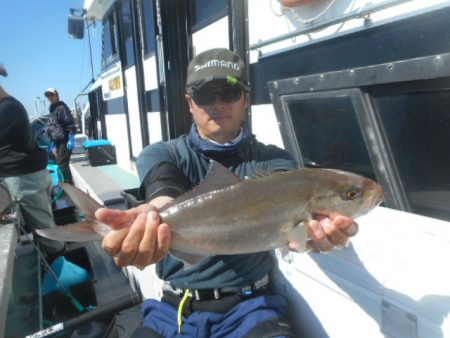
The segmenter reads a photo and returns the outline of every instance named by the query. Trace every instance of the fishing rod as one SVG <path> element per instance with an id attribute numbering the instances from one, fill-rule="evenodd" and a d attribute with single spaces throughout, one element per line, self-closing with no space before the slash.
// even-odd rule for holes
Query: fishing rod
<path id="1" fill-rule="evenodd" d="M 79 316 L 57 324 L 27 336 L 25 338 L 35 338 L 46 337 L 64 330 L 71 329 L 75 328 L 87 322 L 97 319 L 101 317 L 105 317 L 127 309 L 133 306 L 140 304 L 142 301 L 142 297 L 138 293 L 135 293 L 125 296 L 103 305 L 99 306 L 94 309 Z"/>

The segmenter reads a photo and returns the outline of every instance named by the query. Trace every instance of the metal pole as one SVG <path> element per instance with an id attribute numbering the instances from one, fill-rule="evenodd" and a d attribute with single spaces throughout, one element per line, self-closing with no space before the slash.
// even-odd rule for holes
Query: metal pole
<path id="1" fill-rule="evenodd" d="M 91 37 L 90 36 L 90 28 L 89 30 L 90 24 L 89 26 L 87 19 L 86 21 L 86 26 L 88 34 L 88 38 L 89 48 L 90 56 L 91 74 L 91 83 L 93 83 L 95 79 L 94 76 L 93 60 L 92 55 Z"/>
<path id="2" fill-rule="evenodd" d="M 78 122 L 79 127 L 82 132 L 84 132 L 82 129 L 82 111 L 81 106 L 79 110 L 78 108 L 79 106 L 77 100 L 80 96 L 87 96 L 90 94 L 86 93 L 78 93 L 74 99 L 74 102 L 76 115 Z"/>
<path id="3" fill-rule="evenodd" d="M 37 102 L 38 103 L 40 103 L 40 98 L 41 97 L 38 96 L 34 97 L 34 115 L 35 117 L 38 116 Z"/>

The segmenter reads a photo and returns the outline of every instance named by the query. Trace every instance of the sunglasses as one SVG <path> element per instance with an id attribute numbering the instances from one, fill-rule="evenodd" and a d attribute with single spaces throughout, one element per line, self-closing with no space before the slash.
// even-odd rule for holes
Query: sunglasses
<path id="1" fill-rule="evenodd" d="M 215 102 L 217 96 L 223 102 L 229 103 L 233 103 L 241 99 L 243 90 L 240 86 L 230 86 L 228 87 L 223 87 L 215 89 L 209 88 L 203 88 L 193 92 L 192 96 L 196 104 L 202 106 L 209 105 Z"/>
<path id="2" fill-rule="evenodd" d="M 47 97 L 52 97 L 56 95 L 53 93 L 48 93 L 44 95 Z"/>

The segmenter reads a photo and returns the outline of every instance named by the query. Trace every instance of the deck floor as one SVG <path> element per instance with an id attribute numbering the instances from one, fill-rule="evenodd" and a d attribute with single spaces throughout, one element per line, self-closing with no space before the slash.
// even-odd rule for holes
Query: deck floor
<path id="1" fill-rule="evenodd" d="M 4 337 L 9 338 L 23 337 L 36 332 L 44 328 L 78 315 L 76 310 L 66 301 L 67 297 L 61 296 L 61 304 L 49 310 L 48 308 L 58 304 L 47 300 L 42 296 L 42 311 L 39 304 L 38 261 L 38 255 L 34 246 L 29 241 L 23 240 L 17 244 L 16 249 L 12 282 L 12 291 L 10 297 Z M 95 278 L 93 285 L 97 306 L 103 306 L 119 298 L 134 293 L 121 269 L 115 265 L 112 259 L 102 250 L 100 242 L 87 242 L 85 243 L 68 243 L 68 251 L 72 251 L 82 247 L 86 249 Z M 136 306 L 116 314 L 114 319 L 101 322 L 101 326 L 108 327 L 110 322 L 114 324 L 115 331 L 119 337 L 129 338 L 141 322 L 140 313 L 140 306 Z M 61 337 L 69 337 L 70 333 Z M 41 318 L 43 319 L 40 326 Z"/>
<path id="2" fill-rule="evenodd" d="M 10 299 L 8 309 L 5 332 L 4 336 L 7 338 L 12 337 L 23 337 L 32 332 L 39 331 L 39 320 L 38 283 L 38 264 L 37 255 L 33 245 L 29 242 L 18 243 L 16 250 L 16 254 L 14 262 L 14 266 L 12 284 L 12 291 L 10 295 Z"/>
<path id="3" fill-rule="evenodd" d="M 87 249 L 97 277 L 95 288 L 97 298 L 98 306 L 107 304 L 116 299 L 134 293 L 121 268 L 115 265 L 111 257 L 107 255 L 101 247 L 100 242 L 90 242 L 81 244 Z M 116 325 L 119 337 L 131 337 L 131 335 L 141 322 L 140 310 L 140 306 L 133 307 L 116 315 Z M 73 247 L 79 246 L 74 243 Z"/>

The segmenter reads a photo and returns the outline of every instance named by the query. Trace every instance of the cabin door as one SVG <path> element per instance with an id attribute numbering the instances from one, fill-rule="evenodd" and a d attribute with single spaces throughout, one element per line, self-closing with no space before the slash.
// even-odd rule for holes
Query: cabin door
<path id="1" fill-rule="evenodd" d="M 89 98 L 90 114 L 84 122 L 84 127 L 83 129 L 85 133 L 89 138 L 100 139 L 107 139 L 106 128 L 105 116 L 103 108 L 102 93 L 102 88 L 98 87 L 89 94 Z"/>

